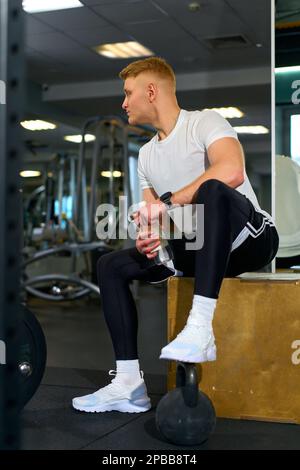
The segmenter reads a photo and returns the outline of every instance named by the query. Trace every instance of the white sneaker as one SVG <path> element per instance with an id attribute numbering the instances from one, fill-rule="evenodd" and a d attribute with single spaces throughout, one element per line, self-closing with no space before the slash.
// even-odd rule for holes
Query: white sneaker
<path id="1" fill-rule="evenodd" d="M 191 363 L 212 361 L 216 360 L 216 348 L 214 335 L 212 329 L 205 326 L 200 326 L 192 324 L 187 324 L 183 330 L 178 334 L 176 338 L 161 350 L 160 359 L 167 359 Z"/>
<path id="2" fill-rule="evenodd" d="M 147 412 L 151 407 L 151 403 L 147 393 L 146 385 L 143 379 L 143 374 L 141 371 L 141 379 L 133 385 L 127 386 L 117 378 L 113 379 L 111 383 L 95 392 L 95 393 L 75 398 L 71 401 L 74 409 L 87 412 L 97 412 L 116 411 L 132 413 Z M 110 370 L 108 375 L 116 375 L 116 371 Z"/>

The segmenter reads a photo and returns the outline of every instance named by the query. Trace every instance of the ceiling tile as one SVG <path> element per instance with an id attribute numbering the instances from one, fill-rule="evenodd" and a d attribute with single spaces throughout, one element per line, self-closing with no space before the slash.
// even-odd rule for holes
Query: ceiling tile
<path id="1" fill-rule="evenodd" d="M 122 29 L 136 38 L 137 35 L 146 39 L 154 39 L 158 40 L 163 43 L 171 39 L 175 39 L 179 40 L 188 36 L 187 32 L 179 25 L 171 19 L 160 18 L 162 19 L 155 22 L 150 23 L 146 21 L 142 23 L 128 24 L 124 24 Z"/>
<path id="2" fill-rule="evenodd" d="M 115 27 L 111 26 L 106 27 L 71 31 L 68 32 L 68 36 L 78 41 L 79 43 L 90 47 L 106 43 L 122 42 L 131 40 L 131 36 L 124 33 Z"/>
<path id="3" fill-rule="evenodd" d="M 129 25 L 124 25 L 124 30 L 131 33 L 134 38 L 147 47 L 152 50 L 155 55 L 161 55 L 165 57 L 179 57 L 184 58 L 187 56 L 209 55 L 210 53 L 195 38 L 187 33 L 184 29 L 179 26 L 171 19 L 165 19 L 165 20 L 152 23 L 135 24 Z M 154 31 L 163 31 L 163 35 L 158 34 L 154 34 Z"/>
<path id="4" fill-rule="evenodd" d="M 81 2 L 87 6 L 107 5 L 110 5 L 115 4 L 113 5 L 119 4 L 123 5 L 133 3 L 137 3 L 142 1 L 144 0 L 81 0 Z"/>
<path id="5" fill-rule="evenodd" d="M 108 25 L 106 21 L 94 12 L 87 8 L 74 8 L 76 9 L 60 10 L 56 11 L 39 13 L 34 15 L 35 19 L 39 19 L 58 30 L 66 31 L 73 31 L 78 29 L 102 27 Z"/>
<path id="6" fill-rule="evenodd" d="M 160 10 L 150 3 L 143 1 L 126 5 L 122 4 L 114 5 L 108 4 L 110 5 L 97 6 L 93 7 L 93 11 L 98 13 L 105 18 L 117 24 L 122 25 L 125 23 L 129 24 L 141 21 L 147 21 L 160 20 L 166 16 Z"/>
<path id="7" fill-rule="evenodd" d="M 34 49 L 42 52 L 50 50 L 55 52 L 61 49 L 75 49 L 79 46 L 77 43 L 63 34 L 59 32 L 54 32 L 52 33 L 27 35 L 26 41 L 26 45 Z"/>
<path id="8" fill-rule="evenodd" d="M 179 24 L 192 34 L 198 37 L 212 37 L 235 33 L 240 33 L 245 30 L 245 26 L 246 26 L 224 0 L 208 0 L 200 2 L 201 6 L 199 10 L 200 11 L 192 12 L 187 8 L 188 2 L 180 0 L 175 2 L 171 0 L 153 0 L 153 2 L 162 8 Z"/>
<path id="9" fill-rule="evenodd" d="M 39 34 L 43 33 L 52 32 L 53 30 L 49 25 L 45 24 L 32 16 L 33 15 L 27 14 L 25 12 L 25 28 L 26 34 Z"/>
<path id="10" fill-rule="evenodd" d="M 31 71 L 32 65 L 37 69 L 43 70 L 46 74 L 50 69 L 58 69 L 65 66 L 65 64 L 59 61 L 57 58 L 53 58 L 27 47 L 26 50 L 26 55 L 27 73 Z"/>
<path id="11" fill-rule="evenodd" d="M 67 64 L 71 63 L 76 64 L 79 70 L 83 66 L 89 65 L 92 67 L 97 64 L 97 63 L 100 58 L 100 56 L 92 51 L 80 47 L 79 45 L 74 48 L 70 49 L 64 49 L 62 48 L 56 51 L 51 51 L 49 50 L 47 55 L 53 59 L 56 59 L 62 63 Z"/>
<path id="12" fill-rule="evenodd" d="M 266 46 L 270 47 L 271 35 L 271 2 L 265 0 L 260 2 L 255 2 L 255 9 L 252 2 L 242 2 L 238 0 L 228 0 L 228 3 L 234 10 L 248 28 L 254 42 L 262 42 Z"/>

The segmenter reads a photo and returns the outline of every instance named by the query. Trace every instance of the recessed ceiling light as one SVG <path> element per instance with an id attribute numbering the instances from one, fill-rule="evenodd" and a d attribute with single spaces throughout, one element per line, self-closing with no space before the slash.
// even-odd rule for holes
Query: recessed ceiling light
<path id="1" fill-rule="evenodd" d="M 217 112 L 222 116 L 227 119 L 236 118 L 240 118 L 244 116 L 244 113 L 239 109 L 235 107 L 222 107 L 220 108 L 206 108 Z"/>
<path id="2" fill-rule="evenodd" d="M 68 9 L 82 7 L 84 6 L 80 1 L 76 0 L 23 0 L 23 9 L 28 13 L 34 13 L 58 10 Z"/>
<path id="3" fill-rule="evenodd" d="M 93 48 L 97 53 L 106 57 L 114 59 L 118 58 L 141 57 L 150 56 L 155 54 L 140 43 L 133 41 L 128 41 L 130 42 L 125 42 L 105 44 L 100 45 Z"/>
<path id="4" fill-rule="evenodd" d="M 42 174 L 41 173 L 40 171 L 32 170 L 25 170 L 20 172 L 20 175 L 25 178 L 26 177 L 38 177 Z"/>
<path id="5" fill-rule="evenodd" d="M 26 121 L 22 121 L 21 124 L 22 127 L 28 130 L 33 131 L 52 130 L 56 128 L 57 126 L 54 124 L 41 120 L 28 120 Z"/>
<path id="6" fill-rule="evenodd" d="M 111 171 L 102 171 L 101 174 L 101 176 L 106 177 L 111 177 Z M 122 176 L 122 173 L 119 171 L 113 171 L 112 176 L 113 174 L 113 177 L 117 178 Z"/>
<path id="7" fill-rule="evenodd" d="M 234 129 L 235 129 L 237 133 L 254 134 L 265 134 L 269 133 L 269 129 L 264 126 L 260 125 L 255 125 L 257 126 L 235 126 Z"/>
<path id="8" fill-rule="evenodd" d="M 189 11 L 194 12 L 196 12 L 200 10 L 200 6 L 199 2 L 195 1 L 193 1 L 189 3 L 188 6 Z"/>
<path id="9" fill-rule="evenodd" d="M 296 72 L 300 72 L 300 65 L 298 66 L 293 66 L 283 67 L 275 68 L 275 73 L 278 74 L 285 73 Z"/>
<path id="10" fill-rule="evenodd" d="M 300 114 L 294 114 L 290 116 L 290 151 L 292 159 L 296 161 L 298 163 L 300 163 L 300 139 L 299 132 L 300 118 Z"/>
<path id="11" fill-rule="evenodd" d="M 81 143 L 82 141 L 82 135 L 66 135 L 68 136 L 64 136 L 64 140 L 69 142 L 76 143 Z M 90 134 L 86 134 L 85 137 L 85 142 L 88 142 L 95 141 L 96 137 L 94 135 Z"/>

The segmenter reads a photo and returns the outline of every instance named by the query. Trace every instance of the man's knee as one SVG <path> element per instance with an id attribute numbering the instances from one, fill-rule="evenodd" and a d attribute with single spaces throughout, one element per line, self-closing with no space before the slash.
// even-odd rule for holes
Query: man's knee
<path id="1" fill-rule="evenodd" d="M 115 251 L 112 251 L 114 252 L 107 253 L 103 255 L 98 259 L 97 264 L 97 268 L 98 280 L 101 280 L 102 277 L 109 272 L 109 271 L 114 265 L 114 261 L 119 252 Z"/>
<path id="2" fill-rule="evenodd" d="M 219 180 L 215 179 L 209 179 L 202 183 L 197 193 L 196 202 L 201 203 L 202 203 L 209 198 L 209 199 L 214 195 L 220 195 L 225 193 L 228 188 L 228 186 L 224 183 Z"/>

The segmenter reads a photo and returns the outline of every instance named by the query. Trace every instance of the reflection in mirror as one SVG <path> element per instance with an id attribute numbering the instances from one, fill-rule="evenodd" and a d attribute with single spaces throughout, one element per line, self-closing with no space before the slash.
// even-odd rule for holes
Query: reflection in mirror
<path id="1" fill-rule="evenodd" d="M 280 244 L 277 256 L 277 268 L 289 268 L 296 269 L 300 269 L 300 165 L 294 160 L 288 156 L 276 155 L 276 223 L 280 238 Z"/>
<path id="2" fill-rule="evenodd" d="M 299 55 L 294 46 L 300 37 L 300 24 L 299 3 L 291 0 L 287 1 L 279 0 L 276 3 L 276 45 L 275 49 L 276 59 L 276 114 L 276 166 L 275 189 L 276 224 L 278 229 L 280 240 L 279 249 L 276 261 L 276 270 L 300 271 L 300 104 L 300 85 L 299 74 L 300 66 Z"/>

